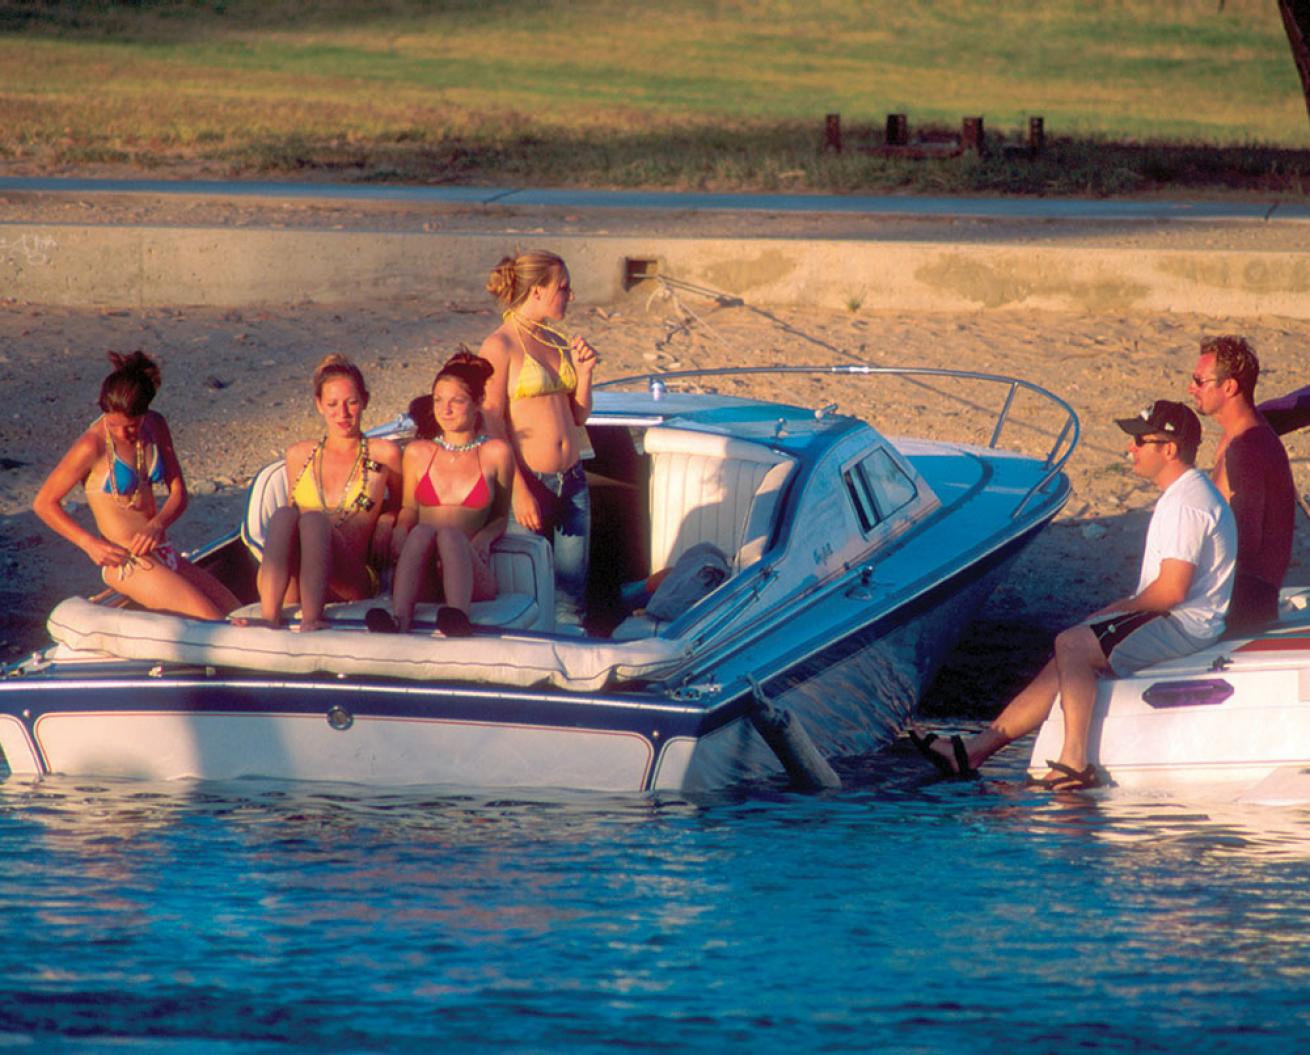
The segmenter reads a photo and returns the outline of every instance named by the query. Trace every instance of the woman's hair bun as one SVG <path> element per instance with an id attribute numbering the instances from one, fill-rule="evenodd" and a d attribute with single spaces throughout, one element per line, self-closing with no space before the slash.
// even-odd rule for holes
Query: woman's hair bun
<path id="1" fill-rule="evenodd" d="M 509 303 L 514 300 L 516 277 L 514 257 L 504 256 L 491 271 L 487 281 L 486 288 L 497 300 Z"/>
<path id="2" fill-rule="evenodd" d="M 461 344 L 456 352 L 442 365 L 434 379 L 433 386 L 443 378 L 454 378 L 466 386 L 474 400 L 481 403 L 485 396 L 486 385 L 494 373 L 494 368 L 491 363 Z"/>
<path id="3" fill-rule="evenodd" d="M 324 385 L 334 377 L 343 377 L 353 382 L 360 395 L 367 401 L 369 394 L 362 373 L 354 363 L 341 353 L 329 353 L 322 358 L 315 369 L 313 377 L 313 390 L 316 398 L 321 397 Z"/>
<path id="4" fill-rule="evenodd" d="M 113 370 L 102 382 L 99 404 L 104 413 L 121 413 L 130 417 L 138 417 L 145 414 L 159 387 L 161 375 L 159 366 L 141 350 L 125 355 L 112 350 L 107 353 Z"/>
<path id="5" fill-rule="evenodd" d="M 533 289 L 556 278 L 565 266 L 564 261 L 557 254 L 544 250 L 520 251 L 516 249 L 514 255 L 503 257 L 490 273 L 486 288 L 505 307 L 514 308 L 527 298 Z"/>
<path id="6" fill-rule="evenodd" d="M 125 354 L 109 349 L 107 356 L 115 374 L 146 378 L 157 391 L 161 383 L 161 371 L 156 362 L 140 350 Z"/>
<path id="7" fill-rule="evenodd" d="M 447 361 L 443 366 L 442 372 L 453 366 L 472 374 L 481 377 L 484 383 L 491 378 L 494 372 L 494 367 L 488 360 L 475 353 L 465 345 L 461 344 L 458 349 Z"/>

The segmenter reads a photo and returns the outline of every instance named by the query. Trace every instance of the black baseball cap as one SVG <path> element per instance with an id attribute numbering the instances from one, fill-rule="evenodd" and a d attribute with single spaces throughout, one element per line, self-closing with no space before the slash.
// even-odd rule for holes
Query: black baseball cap
<path id="1" fill-rule="evenodd" d="M 1115 420 L 1119 427 L 1128 434 L 1137 436 L 1160 433 L 1176 441 L 1181 448 L 1194 451 L 1200 444 L 1202 432 L 1200 422 L 1193 410 L 1183 403 L 1166 400 L 1158 400 L 1135 417 Z"/>

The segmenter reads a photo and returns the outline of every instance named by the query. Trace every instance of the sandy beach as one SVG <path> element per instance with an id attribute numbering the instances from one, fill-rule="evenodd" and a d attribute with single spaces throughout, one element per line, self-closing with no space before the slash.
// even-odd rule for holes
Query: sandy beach
<path id="1" fill-rule="evenodd" d="M 1147 514 L 1156 494 L 1127 470 L 1123 435 L 1112 422 L 1159 397 L 1183 398 L 1201 336 L 1238 332 L 1252 339 L 1264 366 L 1260 395 L 1266 398 L 1306 384 L 1310 322 L 1276 317 L 1220 318 L 1202 315 L 1115 316 L 1006 311 L 957 314 L 759 309 L 646 285 L 616 302 L 595 303 L 582 288 L 566 324 L 600 350 L 602 379 L 647 372 L 739 365 L 863 362 L 881 365 L 951 367 L 1016 375 L 1053 391 L 1073 405 L 1082 420 L 1083 442 L 1068 467 L 1075 493 L 1062 515 L 997 591 L 937 689 L 938 706 L 984 714 L 1041 658 L 1054 631 L 1113 593 L 1132 588 Z M 430 298 L 380 303 L 289 304 L 273 308 L 68 309 L 0 300 L 0 383 L 6 396 L 0 416 L 0 658 L 12 658 L 42 643 L 45 614 L 57 599 L 96 588 L 99 576 L 79 551 L 44 528 L 29 511 L 37 486 L 82 427 L 96 415 L 95 400 L 107 366 L 106 351 L 143 349 L 161 362 L 165 379 L 155 406 L 170 422 L 193 499 L 171 536 L 185 548 L 206 541 L 236 524 L 249 478 L 291 442 L 319 431 L 308 382 L 315 363 L 327 352 L 344 352 L 362 366 L 373 394 L 366 424 L 377 425 L 402 412 L 410 398 L 426 390 L 440 362 L 464 343 L 475 347 L 498 322 L 491 299 L 453 303 L 434 288 Z M 985 442 L 1004 393 L 980 389 L 951 395 L 903 382 L 878 382 L 862 387 L 769 378 L 725 390 L 765 392 L 805 406 L 837 402 L 840 410 L 866 417 L 890 434 L 918 434 Z M 1054 438 L 1048 419 L 1021 398 L 1007 437 L 1043 452 Z M 550 245 L 546 221 L 502 217 L 507 252 L 515 245 Z M 1310 490 L 1310 434 L 1287 439 L 1301 491 Z M 1290 581 L 1304 581 L 1310 554 L 1310 526 L 1301 518 Z M 1208 423 L 1200 463 L 1211 463 L 1217 429 Z M 469 263 L 484 272 L 494 260 Z"/>

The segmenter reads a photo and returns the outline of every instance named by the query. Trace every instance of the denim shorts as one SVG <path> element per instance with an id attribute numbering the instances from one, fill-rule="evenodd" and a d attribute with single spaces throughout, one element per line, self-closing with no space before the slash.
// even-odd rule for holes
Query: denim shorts
<path id="1" fill-rule="evenodd" d="M 579 627 L 584 616 L 589 565 L 590 524 L 591 520 L 590 496 L 583 464 L 579 462 L 561 472 L 531 472 L 541 486 L 557 500 L 548 508 L 543 508 L 543 528 L 540 533 L 552 544 L 556 585 L 556 625 Z M 514 521 L 511 511 L 511 522 L 519 531 L 527 531 Z"/>

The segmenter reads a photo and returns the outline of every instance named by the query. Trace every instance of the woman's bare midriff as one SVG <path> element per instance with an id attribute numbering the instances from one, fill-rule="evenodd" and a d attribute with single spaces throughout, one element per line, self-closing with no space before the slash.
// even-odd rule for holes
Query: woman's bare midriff
<path id="1" fill-rule="evenodd" d="M 149 519 L 142 511 L 134 507 L 120 505 L 116 496 L 98 493 L 93 489 L 87 492 L 87 501 L 100 535 L 108 541 L 127 548 L 136 535 L 143 531 Z"/>
<path id="2" fill-rule="evenodd" d="M 515 443 L 523 462 L 533 471 L 545 473 L 562 472 L 572 467 L 578 460 L 579 454 L 576 441 L 576 430 L 570 397 L 562 392 L 516 400 L 510 405 L 510 414 Z"/>

